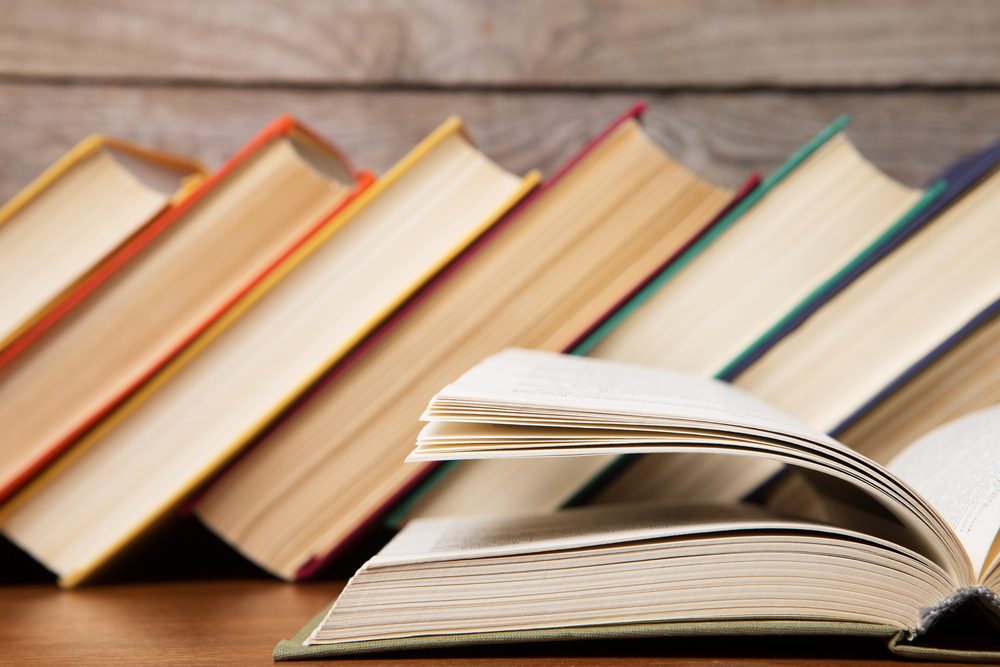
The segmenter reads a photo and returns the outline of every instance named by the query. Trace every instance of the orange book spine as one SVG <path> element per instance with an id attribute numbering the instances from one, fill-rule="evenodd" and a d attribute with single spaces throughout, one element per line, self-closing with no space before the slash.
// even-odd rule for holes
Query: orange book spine
<path id="1" fill-rule="evenodd" d="M 188 175 L 164 207 L 149 220 L 154 220 L 204 181 L 206 170 L 201 164 L 186 158 L 98 134 L 93 134 L 86 137 L 0 208 L 0 225 L 6 224 L 10 218 L 29 205 L 66 173 L 75 167 L 78 163 L 105 148 L 110 148 L 148 160 L 152 160 L 189 171 Z M 88 277 L 114 256 L 114 252 L 63 290 L 61 294 L 26 321 L 15 331 L 0 341 L 0 368 L 14 358 L 34 340 L 44 328 L 40 322 L 50 316 L 52 311 L 59 308 L 63 300 L 71 298 Z M 63 306 L 63 313 L 72 308 Z M 122 245 L 127 245 L 128 239 Z"/>
<path id="2" fill-rule="evenodd" d="M 297 127 L 301 128 L 294 119 L 283 115 L 275 120 L 220 168 L 189 193 L 167 209 L 79 283 L 72 291 L 0 353 L 0 369 L 13 360 L 34 342 L 83 302 L 111 277 L 170 227 L 250 156 L 274 138 L 286 135 Z"/>
<path id="3" fill-rule="evenodd" d="M 11 345 L 0 353 L 0 370 L 95 291 L 178 220 L 254 153 L 270 141 L 297 131 L 303 132 L 342 159 L 342 153 L 290 116 L 281 116 L 269 125 L 191 193 L 163 213 L 84 280 L 77 288 Z M 355 177 L 355 186 L 351 194 L 326 214 L 293 244 L 281 251 L 259 274 L 233 294 L 208 317 L 194 328 L 159 360 L 130 383 L 125 389 L 52 445 L 8 483 L 0 488 L 0 504 L 7 500 L 142 385 L 208 328 L 288 257 L 319 231 L 375 181 L 374 175 L 367 171 L 356 171 L 344 160 L 344 165 Z"/>
<path id="4" fill-rule="evenodd" d="M 374 182 L 374 177 L 370 172 L 364 171 L 359 173 L 356 187 L 350 195 L 333 209 L 316 225 L 306 234 L 274 260 L 257 276 L 229 299 L 204 322 L 151 368 L 147 370 L 122 392 L 61 439 L 53 444 L 44 454 L 36 459 L 8 484 L 0 488 L 0 503 L 7 500 L 36 475 L 43 470 L 76 441 L 112 411 L 132 393 L 150 379 L 172 358 L 192 342 L 231 307 L 250 291 L 274 269 L 292 254 L 311 237 L 322 228 Z"/>

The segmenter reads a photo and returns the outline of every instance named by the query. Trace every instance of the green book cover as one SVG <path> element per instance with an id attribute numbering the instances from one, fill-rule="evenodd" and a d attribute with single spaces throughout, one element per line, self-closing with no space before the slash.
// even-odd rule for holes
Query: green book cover
<path id="1" fill-rule="evenodd" d="M 816 637 L 869 637 L 886 639 L 888 652 L 910 659 L 990 663 L 1000 661 L 1000 651 L 995 648 L 996 617 L 967 602 L 953 608 L 939 627 L 932 627 L 926 634 L 914 637 L 908 631 L 888 625 L 861 622 L 788 620 L 761 621 L 757 620 L 680 621 L 601 625 L 386 639 L 306 646 L 305 641 L 326 616 L 332 604 L 316 615 L 290 639 L 280 641 L 274 648 L 272 656 L 275 661 L 331 659 L 391 652 L 517 643 L 565 641 L 701 637 L 772 636 L 776 638 L 795 636 Z M 985 633 L 982 645 L 964 645 L 962 627 L 973 627 Z M 669 654 L 669 648 L 665 646 L 663 654 Z"/>
<path id="2" fill-rule="evenodd" d="M 812 636 L 831 636 L 880 637 L 892 641 L 900 632 L 898 628 L 884 625 L 846 622 L 784 621 L 715 621 L 671 622 L 572 627 L 430 636 L 349 642 L 319 645 L 305 645 L 305 641 L 326 616 L 332 603 L 315 616 L 290 639 L 279 641 L 272 654 L 274 661 L 286 661 L 312 659 L 329 659 L 385 652 L 483 645 L 536 642 L 712 636 L 759 636 L 764 635 L 787 636 L 799 635 Z"/>

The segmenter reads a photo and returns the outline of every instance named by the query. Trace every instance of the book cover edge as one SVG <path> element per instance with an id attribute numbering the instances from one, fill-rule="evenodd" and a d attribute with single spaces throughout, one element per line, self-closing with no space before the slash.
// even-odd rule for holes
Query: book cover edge
<path id="1" fill-rule="evenodd" d="M 345 205 L 349 203 L 368 188 L 374 178 L 367 172 L 353 172 L 357 180 L 354 191 L 289 248 L 284 249 L 264 270 L 231 296 L 208 318 L 197 326 L 160 360 L 111 400 L 40 454 L 22 472 L 0 487 L 0 518 L 7 516 L 18 503 L 29 482 L 33 485 L 50 465 L 68 450 L 75 441 L 122 404 L 125 399 L 158 372 L 259 283 L 291 252 L 305 242 Z M 68 297 L 39 324 L 37 332 L 16 353 L 20 352 L 65 316 L 84 299 L 106 282 L 115 272 L 139 253 L 256 152 L 272 140 L 287 135 L 294 127 L 303 127 L 290 116 L 281 116 L 270 123 L 226 162 L 223 166 L 204 181 L 183 201 L 163 212 L 127 245 L 122 248 L 72 296 Z M 9 348 L 0 352 L 0 368 L 13 359 L 15 355 L 8 356 Z"/>
<path id="2" fill-rule="evenodd" d="M 167 199 L 165 205 L 148 218 L 132 236 L 138 234 L 206 178 L 207 170 L 201 163 L 193 159 L 147 147 L 95 133 L 87 136 L 62 155 L 0 208 L 0 226 L 5 224 L 40 197 L 70 171 L 103 149 L 111 148 L 137 156 L 145 161 L 166 164 L 189 173 L 183 179 L 177 190 Z M 71 298 L 75 291 L 106 263 L 111 260 L 131 240 L 131 236 L 62 290 L 0 341 L 0 367 L 15 357 L 27 346 L 27 336 L 64 301 Z"/>
<path id="3" fill-rule="evenodd" d="M 888 641 L 900 635 L 900 629 L 894 626 L 843 621 L 676 621 L 560 627 L 554 628 L 427 636 L 316 645 L 308 645 L 304 642 L 330 610 L 331 604 L 312 618 L 290 640 L 283 640 L 276 645 L 272 657 L 277 661 L 329 658 L 368 654 L 463 646 L 476 646 L 526 642 L 687 637 L 745 636 L 842 636 L 883 638 Z"/>

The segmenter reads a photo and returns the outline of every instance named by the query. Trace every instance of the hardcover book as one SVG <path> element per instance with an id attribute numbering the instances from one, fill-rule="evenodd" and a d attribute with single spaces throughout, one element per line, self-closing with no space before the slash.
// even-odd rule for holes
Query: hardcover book
<path id="1" fill-rule="evenodd" d="M 122 266 L 106 268 L 102 275 L 89 277 L 88 296 L 72 310 L 72 317 L 63 317 L 3 368 L 0 382 L 0 501 L 6 500 L 97 423 L 221 315 L 246 291 L 262 280 L 281 258 L 327 223 L 334 211 L 371 178 L 357 175 L 336 150 L 289 117 L 278 119 L 194 191 L 132 237 L 115 257 Z"/>
<path id="2" fill-rule="evenodd" d="M 685 451 L 776 460 L 805 470 L 823 496 L 824 519 L 742 505 L 626 505 L 572 509 L 548 515 L 417 520 L 410 524 L 352 578 L 335 604 L 301 640 L 279 643 L 274 658 L 333 657 L 367 652 L 497 642 L 748 633 L 862 634 L 887 637 L 890 649 L 903 656 L 960 660 L 1000 660 L 1000 456 L 1000 409 L 994 408 L 956 420 L 908 446 L 886 468 L 742 391 L 718 381 L 628 364 L 527 350 L 509 350 L 485 360 L 434 396 L 422 418 L 426 423 L 409 460 L 522 457 L 533 461 L 640 451 L 666 456 Z M 966 626 L 955 634 L 955 621 L 960 613 Z"/>
<path id="3" fill-rule="evenodd" d="M 4 288 L 0 298 L 0 368 L 8 362 L 81 299 L 97 277 L 105 275 L 122 264 L 114 256 L 131 237 L 204 178 L 201 166 L 189 160 L 99 135 L 91 135 L 84 139 L 0 209 L 0 284 Z"/>

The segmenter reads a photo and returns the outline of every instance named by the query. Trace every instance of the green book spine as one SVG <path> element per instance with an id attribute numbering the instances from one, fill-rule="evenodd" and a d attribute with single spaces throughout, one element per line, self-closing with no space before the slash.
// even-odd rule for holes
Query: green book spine
<path id="1" fill-rule="evenodd" d="M 831 277 L 808 294 L 800 303 L 753 342 L 739 355 L 716 374 L 717 378 L 726 378 L 749 357 L 755 355 L 761 347 L 769 343 L 777 333 L 803 313 L 813 308 L 814 304 L 840 285 L 844 285 L 846 277 L 853 273 L 857 268 L 867 262 L 887 245 L 893 243 L 899 234 L 946 190 L 947 182 L 942 179 L 931 185 L 914 205 L 895 223 L 866 248 Z"/>
<path id="2" fill-rule="evenodd" d="M 731 228 L 751 209 L 791 173 L 832 138 L 846 128 L 849 123 L 849 116 L 843 114 L 791 156 L 746 197 L 727 215 L 697 242 L 610 317 L 572 350 L 572 354 L 585 355 L 595 347 L 664 285 L 691 263 L 696 257 Z"/>

